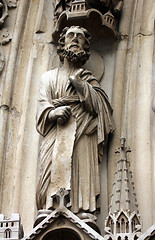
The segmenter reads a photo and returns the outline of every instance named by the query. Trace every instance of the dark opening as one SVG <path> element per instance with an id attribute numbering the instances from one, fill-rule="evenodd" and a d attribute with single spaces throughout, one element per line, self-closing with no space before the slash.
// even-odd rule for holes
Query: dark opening
<path id="1" fill-rule="evenodd" d="M 3 15 L 4 6 L 1 0 L 0 1 L 0 19 Z"/>
<path id="2" fill-rule="evenodd" d="M 62 228 L 63 229 L 58 229 L 50 232 L 45 236 L 44 237 L 42 240 L 64 240 L 68 239 L 77 240 L 81 240 L 80 236 L 74 231 L 72 229 Z"/>
<path id="3" fill-rule="evenodd" d="M 4 238 L 11 238 L 11 230 L 10 229 L 6 229 L 5 233 L 4 234 Z"/>

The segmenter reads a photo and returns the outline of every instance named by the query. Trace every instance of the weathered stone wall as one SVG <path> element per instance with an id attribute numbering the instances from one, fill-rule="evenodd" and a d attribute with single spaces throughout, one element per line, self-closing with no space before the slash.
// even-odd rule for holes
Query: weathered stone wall
<path id="1" fill-rule="evenodd" d="M 37 104 L 37 99 L 40 77 L 43 72 L 58 65 L 55 55 L 56 51 L 53 44 L 51 35 L 53 28 L 53 2 L 50 0 L 18 0 L 17 7 L 9 11 L 9 16 L 3 27 L 7 27 L 12 38 L 11 42 L 4 46 L 4 51 L 6 59 L 5 66 L 1 75 L 0 88 L 1 92 L 0 125 L 1 132 L 0 141 L 0 171 L 1 175 L 0 188 L 0 210 L 4 215 L 8 216 L 12 213 L 20 213 L 25 232 L 28 233 L 31 229 L 36 215 L 35 194 L 36 185 L 39 172 L 38 154 L 39 146 L 39 136 L 35 128 L 35 119 Z M 104 229 L 104 223 L 103 219 L 108 215 L 108 206 L 110 199 L 116 166 L 117 155 L 115 155 L 115 148 L 119 147 L 119 140 L 121 136 L 126 137 L 127 145 L 133 150 L 130 154 L 131 168 L 133 175 L 139 208 L 143 223 L 143 231 L 150 227 L 155 220 L 152 209 L 155 203 L 153 203 L 155 192 L 155 178 L 154 174 L 155 158 L 155 118 L 154 114 L 155 104 L 154 95 L 155 83 L 153 67 L 154 59 L 154 19 L 155 5 L 154 0 L 125 0 L 120 25 L 121 40 L 114 43 L 111 48 L 107 47 L 103 40 L 98 46 L 93 46 L 96 51 L 103 57 L 105 66 L 105 72 L 101 84 L 111 100 L 114 111 L 114 117 L 116 129 L 110 144 L 107 159 L 105 157 L 101 167 L 102 203 L 101 213 L 98 220 L 100 228 Z"/>

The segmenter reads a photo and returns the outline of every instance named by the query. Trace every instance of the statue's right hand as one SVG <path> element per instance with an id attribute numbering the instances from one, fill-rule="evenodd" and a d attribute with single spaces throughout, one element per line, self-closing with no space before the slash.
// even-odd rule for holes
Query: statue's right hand
<path id="1" fill-rule="evenodd" d="M 57 120 L 59 124 L 62 124 L 66 122 L 69 118 L 71 114 L 71 108 L 68 106 L 60 106 L 62 107 L 58 107 L 55 109 L 50 111 L 49 115 L 48 116 L 49 121 Z"/>

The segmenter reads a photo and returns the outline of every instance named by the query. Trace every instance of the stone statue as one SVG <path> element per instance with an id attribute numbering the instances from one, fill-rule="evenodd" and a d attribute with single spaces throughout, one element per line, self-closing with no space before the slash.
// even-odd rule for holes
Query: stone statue
<path id="1" fill-rule="evenodd" d="M 88 60 L 89 56 L 90 35 L 86 29 L 78 26 L 73 26 L 63 30 L 59 40 L 58 52 L 60 59 L 63 63 L 62 67 L 51 70 L 42 75 L 38 102 L 37 125 L 37 130 L 43 137 L 40 150 L 41 172 L 37 190 L 37 203 L 38 209 L 46 208 L 51 209 L 56 207 L 54 199 L 56 193 L 60 188 L 64 188 L 70 191 L 70 196 L 71 200 L 69 205 L 72 212 L 76 213 L 83 212 L 94 212 L 97 208 L 97 199 L 100 193 L 99 165 L 102 160 L 103 154 L 103 147 L 109 133 L 113 132 L 112 110 L 106 94 L 101 88 L 99 82 L 93 77 L 92 73 L 86 70 L 82 69 L 82 65 Z"/>

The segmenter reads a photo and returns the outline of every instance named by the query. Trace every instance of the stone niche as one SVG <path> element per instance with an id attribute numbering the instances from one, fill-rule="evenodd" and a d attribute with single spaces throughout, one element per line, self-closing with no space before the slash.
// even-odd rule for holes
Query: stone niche
<path id="1" fill-rule="evenodd" d="M 155 166 L 155 120 L 154 116 L 155 102 L 153 106 L 151 96 L 153 96 L 155 87 L 153 63 L 155 59 L 154 54 L 154 0 L 147 1 L 137 0 L 125 0 L 123 9 L 119 23 L 119 32 L 121 36 L 118 42 L 113 33 L 114 45 L 108 46 L 104 44 L 107 39 L 97 37 L 97 41 L 92 39 L 93 45 L 91 51 L 95 50 L 90 69 L 94 73 L 91 68 L 95 65 L 93 61 L 97 62 L 97 75 L 99 72 L 100 81 L 112 104 L 116 129 L 113 138 L 101 167 L 101 180 L 102 184 L 101 189 L 101 213 L 98 217 L 98 224 L 104 237 L 104 221 L 108 214 L 108 208 L 110 196 L 112 189 L 117 158 L 114 153 L 119 144 L 119 137 L 125 134 L 128 145 L 132 148 L 131 157 L 131 168 L 136 189 L 139 208 L 143 223 L 142 232 L 145 232 L 153 223 L 154 216 L 153 212 L 155 187 L 153 166 Z M 0 182 L 0 195 L 1 197 L 0 205 L 1 212 L 5 215 L 9 217 L 11 212 L 19 212 L 21 216 L 26 235 L 31 231 L 36 214 L 35 201 L 36 180 L 38 175 L 38 161 L 39 137 L 35 129 L 36 104 L 40 77 L 44 72 L 57 66 L 55 59 L 56 52 L 55 47 L 51 39 L 51 35 L 56 31 L 56 25 L 53 27 L 53 6 L 55 1 L 47 0 L 13 1 L 7 1 L 9 3 L 18 2 L 17 8 L 9 11 L 9 16 L 2 27 L 1 33 L 7 28 L 12 37 L 13 41 L 7 40 L 11 43 L 6 45 L 2 42 L 0 48 L 0 62 L 1 82 L 1 128 L 0 171 L 2 174 L 2 178 Z M 52 238 L 57 233 L 66 233 L 67 237 L 80 238 L 80 231 L 89 238 L 92 237 L 76 224 L 72 226 L 73 222 L 65 216 L 58 214 L 54 221 L 60 221 L 60 225 L 55 226 L 52 221 L 53 231 L 49 225 L 44 227 L 44 222 L 32 231 L 32 235 L 28 235 L 30 239 Z M 91 25 L 92 22 L 98 27 L 94 28 L 103 36 L 103 32 L 98 30 L 102 22 L 97 9 L 92 11 L 90 8 L 85 10 L 90 13 L 88 20 L 90 31 L 94 29 Z M 61 16 L 65 18 L 61 21 L 62 27 L 67 18 L 67 14 L 70 19 L 67 24 L 80 24 L 80 21 L 84 24 L 82 19 L 71 20 L 72 11 Z M 154 239 L 154 230 L 139 239 Z M 0 14 L 0 19 L 5 11 L 1 7 Z M 91 19 L 91 15 L 95 18 L 94 23 Z M 109 30 L 106 26 L 105 36 Z M 73 11 L 78 10 L 72 5 Z M 65 227 L 61 227 L 63 222 L 65 222 Z M 7 0 L 2 0 L 0 3 L 4 3 Z M 99 66 L 105 67 L 105 71 Z M 43 233 L 39 232 L 42 227 Z M 6 63 L 4 65 L 4 54 Z M 98 18 L 95 17 L 98 13 Z"/>

